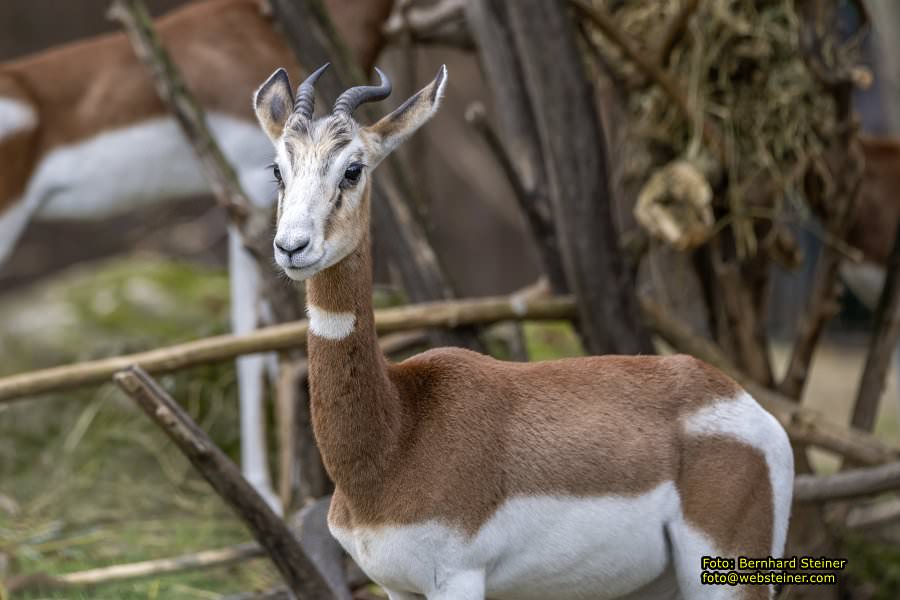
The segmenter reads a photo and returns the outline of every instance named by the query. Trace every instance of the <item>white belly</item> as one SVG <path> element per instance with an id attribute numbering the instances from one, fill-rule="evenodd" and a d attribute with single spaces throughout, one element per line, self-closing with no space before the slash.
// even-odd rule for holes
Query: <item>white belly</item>
<path id="1" fill-rule="evenodd" d="M 44 219 L 96 219 L 128 211 L 136 206 L 208 193 L 209 189 L 191 149 L 172 118 L 161 116 L 126 128 L 109 131 L 79 143 L 55 149 L 41 161 L 26 191 L 26 202 L 37 207 L 37 217 Z M 262 180 L 272 178 L 264 172 L 273 154 L 270 143 L 255 123 L 211 113 L 208 118 L 210 126 L 223 151 L 236 170 L 241 173 L 259 174 Z M 251 189 L 247 193 L 258 197 L 261 190 Z M 274 184 L 271 184 L 270 196 L 274 199 Z"/>
<path id="2" fill-rule="evenodd" d="M 602 599 L 621 598 L 640 590 L 640 598 L 678 598 L 673 579 L 660 585 L 671 571 L 665 524 L 680 515 L 680 503 L 674 485 L 669 482 L 637 497 L 567 498 L 546 497 L 516 498 L 507 501 L 472 539 L 437 522 L 348 531 L 332 527 L 332 533 L 365 572 L 375 581 L 392 590 L 431 595 L 462 573 L 483 573 L 487 597 L 499 599 Z"/>

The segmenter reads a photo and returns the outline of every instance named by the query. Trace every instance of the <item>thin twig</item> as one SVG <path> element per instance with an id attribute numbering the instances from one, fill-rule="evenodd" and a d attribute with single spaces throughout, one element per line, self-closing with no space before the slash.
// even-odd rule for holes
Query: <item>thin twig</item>
<path id="1" fill-rule="evenodd" d="M 402 7 L 387 20 L 382 29 L 388 43 L 411 41 L 417 44 L 440 44 L 467 50 L 474 48 L 474 43 L 466 25 L 464 10 L 465 0 L 442 0 L 432 5 L 411 5 Z"/>
<path id="2" fill-rule="evenodd" d="M 481 102 L 474 102 L 467 107 L 465 114 L 466 121 L 480 136 L 494 156 L 512 189 L 520 207 L 528 222 L 535 239 L 543 248 L 541 255 L 545 271 L 551 279 L 559 284 L 565 279 L 564 270 L 556 238 L 554 219 L 546 202 L 537 197 L 538 191 L 527 186 L 525 182 L 534 177 L 527 178 L 521 173 L 496 130 L 487 119 L 486 110 Z"/>
<path id="3" fill-rule="evenodd" d="M 171 575 L 189 571 L 194 571 L 231 566 L 248 560 L 265 556 L 265 552 L 257 543 L 243 543 L 220 549 L 196 552 L 175 557 L 121 564 L 52 576 L 47 574 L 37 573 L 14 578 L 5 584 L 9 592 L 21 592 L 33 590 L 60 589 L 67 589 L 98 586 L 118 582 Z"/>
<path id="4" fill-rule="evenodd" d="M 868 431 L 873 431 L 879 405 L 885 386 L 891 358 L 896 348 L 900 330 L 900 228 L 897 229 L 886 269 L 885 281 L 879 299 L 865 365 L 858 388 L 851 420 L 853 426 Z"/>
<path id="5" fill-rule="evenodd" d="M 842 500 L 881 493 L 888 491 L 900 489 L 900 461 L 874 467 L 856 469 L 826 476 L 798 475 L 795 480 L 794 491 L 794 500 L 802 502 L 816 502 Z"/>

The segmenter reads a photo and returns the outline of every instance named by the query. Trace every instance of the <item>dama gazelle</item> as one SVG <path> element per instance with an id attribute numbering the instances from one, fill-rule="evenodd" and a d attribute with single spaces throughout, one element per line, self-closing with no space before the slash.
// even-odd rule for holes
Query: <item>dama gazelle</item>
<path id="1" fill-rule="evenodd" d="M 116 33 L 70 44 L 0 66 L 0 264 L 6 260 L 31 219 L 102 219 L 111 214 L 130 211 L 139 205 L 205 194 L 209 191 L 188 145 L 158 99 L 151 82 L 124 35 Z M 258 83 L 259 73 L 267 73 L 279 65 L 288 65 L 291 72 L 300 72 L 290 49 L 267 15 L 265 0 L 201 0 L 157 20 L 159 34 L 201 104 L 206 108 L 212 129 L 253 202 L 270 206 L 277 196 L 266 165 L 271 161 L 268 139 L 259 131 L 248 99 Z M 243 472 L 274 506 L 262 431 L 263 355 L 238 360 Z M 379 27 L 390 11 L 393 0 L 368 0 L 362 4 L 346 0 L 325 1 L 344 37 L 349 40 L 362 66 L 372 64 L 383 43 Z M 258 277 L 254 261 L 243 250 L 233 231 L 229 241 L 233 330 L 240 334 L 256 328 L 259 314 Z"/>
<path id="2" fill-rule="evenodd" d="M 313 425 L 323 460 L 336 486 L 329 517 L 331 532 L 368 575 L 386 588 L 391 599 L 468 600 L 487 598 L 767 598 L 772 590 L 759 587 L 701 586 L 701 556 L 778 556 L 783 552 L 792 496 L 793 460 L 788 438 L 779 424 L 730 378 L 692 357 L 591 357 L 526 364 L 504 362 L 456 347 L 431 350 L 398 364 L 389 363 L 380 352 L 373 326 L 370 230 L 371 176 L 380 161 L 436 113 L 448 78 L 443 66 L 434 81 L 375 124 L 364 127 L 351 117 L 358 104 L 387 98 L 392 86 L 382 72 L 380 85 L 350 88 L 327 116 L 313 118 L 314 85 L 324 67 L 302 82 L 295 97 L 285 70 L 278 70 L 258 89 L 254 102 L 259 122 L 275 147 L 274 175 L 279 182 L 278 219 L 274 245 L 275 260 L 292 280 L 306 280 L 310 324 L 308 344 Z"/>

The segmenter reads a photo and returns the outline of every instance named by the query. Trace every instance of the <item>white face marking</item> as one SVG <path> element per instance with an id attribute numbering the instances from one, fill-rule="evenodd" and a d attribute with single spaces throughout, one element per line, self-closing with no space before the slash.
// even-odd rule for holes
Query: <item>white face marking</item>
<path id="1" fill-rule="evenodd" d="M 618 598 L 641 590 L 634 598 L 671 598 L 672 581 L 660 586 L 659 578 L 671 577 L 665 530 L 666 523 L 680 516 L 680 504 L 674 484 L 669 481 L 644 494 L 632 497 L 613 496 L 597 498 L 520 497 L 508 500 L 472 539 L 438 522 L 349 531 L 331 527 L 332 533 L 368 575 L 388 588 L 443 598 L 515 598 L 519 599 Z M 480 577 L 485 590 L 479 597 L 468 594 Z"/>
<path id="2" fill-rule="evenodd" d="M 774 524 L 772 556 L 780 556 L 784 548 L 791 507 L 794 475 L 793 455 L 788 437 L 780 423 L 748 394 L 744 393 L 733 399 L 721 401 L 704 407 L 687 417 L 684 428 L 686 432 L 696 435 L 723 435 L 732 437 L 760 451 L 765 458 L 768 468 L 770 483 L 773 493 Z"/>
<path id="3" fill-rule="evenodd" d="M 309 318 L 309 330 L 316 336 L 332 340 L 340 340 L 345 338 L 351 334 L 355 327 L 356 316 L 350 312 L 331 312 L 317 307 L 311 304 L 307 304 L 307 311 Z"/>
<path id="4" fill-rule="evenodd" d="M 280 214 L 275 239 L 275 258 L 277 263 L 291 279 L 303 280 L 339 262 L 357 247 L 364 232 L 345 227 L 333 228 L 326 240 L 326 227 L 334 212 L 353 210 L 357 207 L 365 187 L 365 167 L 359 180 L 355 185 L 341 189 L 341 184 L 348 166 L 354 162 L 366 163 L 365 144 L 354 124 L 352 131 L 354 136 L 348 144 L 331 157 L 326 156 L 331 145 L 326 137 L 330 130 L 327 119 L 313 122 L 310 126 L 309 133 L 300 138 L 292 137 L 293 162 L 283 139 L 276 144 L 276 161 L 284 182 Z M 306 248 L 301 251 L 293 251 L 299 247 Z M 292 250 L 290 255 L 284 249 Z"/>
<path id="5" fill-rule="evenodd" d="M 32 129 L 36 126 L 38 121 L 37 114 L 32 107 L 20 101 L 7 98 L 0 97 L 0 141 L 4 138 L 25 130 Z"/>

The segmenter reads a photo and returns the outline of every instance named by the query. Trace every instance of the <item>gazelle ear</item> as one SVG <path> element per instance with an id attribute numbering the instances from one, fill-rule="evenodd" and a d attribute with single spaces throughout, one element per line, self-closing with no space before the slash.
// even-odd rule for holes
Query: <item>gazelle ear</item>
<path id="1" fill-rule="evenodd" d="M 274 72 L 256 92 L 254 96 L 254 108 L 258 121 L 268 136 L 274 143 L 281 137 L 285 124 L 293 109 L 294 97 L 286 69 L 280 68 Z"/>
<path id="2" fill-rule="evenodd" d="M 447 79 L 447 71 L 446 66 L 442 65 L 433 81 L 406 101 L 399 107 L 376 123 L 366 128 L 367 132 L 371 134 L 375 148 L 372 156 L 370 167 L 374 167 L 435 114 L 442 99 Z"/>

